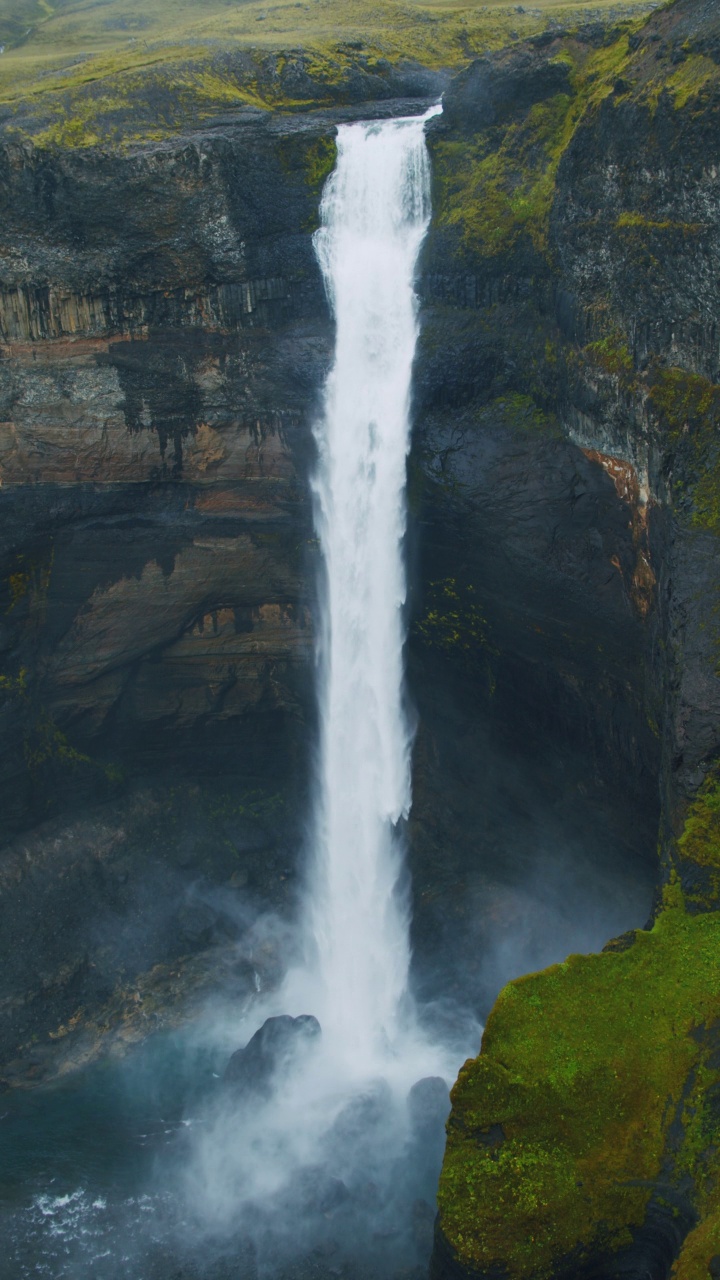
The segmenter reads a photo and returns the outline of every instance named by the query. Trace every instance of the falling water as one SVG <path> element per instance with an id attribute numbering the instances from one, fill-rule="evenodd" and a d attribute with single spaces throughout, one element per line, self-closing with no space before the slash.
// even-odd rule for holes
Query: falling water
<path id="1" fill-rule="evenodd" d="M 429 164 L 424 135 L 425 121 L 441 109 L 435 106 L 426 116 L 340 126 L 336 167 L 325 188 L 315 247 L 336 321 L 335 359 L 325 387 L 324 412 L 315 432 L 320 456 L 315 479 L 316 523 L 324 562 L 319 688 L 321 730 L 315 832 L 316 849 L 310 895 L 310 927 L 316 948 L 319 1014 L 325 1034 L 343 1046 L 347 1058 L 386 1056 L 401 1027 L 410 959 L 407 904 L 402 889 L 402 841 L 397 825 L 410 808 L 410 729 L 404 705 L 403 668 L 405 577 L 403 550 L 411 372 L 418 330 L 413 271 L 430 216 Z"/>

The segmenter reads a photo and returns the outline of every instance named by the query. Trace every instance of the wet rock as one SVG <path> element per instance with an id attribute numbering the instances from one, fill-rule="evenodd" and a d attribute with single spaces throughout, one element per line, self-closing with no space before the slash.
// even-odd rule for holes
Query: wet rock
<path id="1" fill-rule="evenodd" d="M 569 66 L 565 63 L 544 58 L 528 48 L 517 54 L 510 52 L 505 58 L 479 59 L 457 77 L 444 105 L 444 118 L 439 126 L 458 126 L 467 132 L 506 121 L 525 113 L 535 104 L 560 93 L 567 92 L 569 84 Z"/>
<path id="2" fill-rule="evenodd" d="M 313 1015 L 301 1015 L 295 1018 L 285 1014 L 267 1019 L 263 1025 L 253 1036 L 246 1046 L 233 1054 L 225 1070 L 224 1083 L 229 1086 L 238 1094 L 269 1096 L 275 1080 L 280 1072 L 289 1065 L 295 1055 L 307 1049 L 322 1032 L 318 1021 Z"/>
<path id="3" fill-rule="evenodd" d="M 416 1082 L 408 1093 L 408 1109 L 411 1131 L 407 1152 L 408 1181 L 422 1199 L 434 1202 L 445 1145 L 445 1124 L 450 1111 L 450 1097 L 447 1083 L 441 1077 L 426 1077 Z"/>
<path id="4" fill-rule="evenodd" d="M 444 1134 L 444 1126 L 450 1111 L 449 1089 L 446 1081 L 440 1077 L 425 1077 L 415 1083 L 410 1090 L 408 1096 L 408 1107 L 412 1128 L 415 1135 L 422 1137 L 440 1130 Z"/>
<path id="5" fill-rule="evenodd" d="M 193 948 L 206 946 L 210 943 L 216 923 L 216 915 L 208 905 L 195 903 L 183 906 L 178 913 L 178 929 L 183 940 Z"/>
<path id="6" fill-rule="evenodd" d="M 331 1175 L 323 1165 L 314 1165 L 301 1168 L 293 1178 L 285 1194 L 289 1207 L 301 1212 L 319 1214 L 330 1216 L 348 1200 L 350 1193 L 345 1183 L 340 1179 Z"/>
<path id="7" fill-rule="evenodd" d="M 429 1257 L 432 1247 L 436 1212 L 432 1205 L 420 1197 L 413 1202 L 411 1214 L 411 1229 L 414 1241 L 419 1253 L 425 1258 Z"/>
<path id="8" fill-rule="evenodd" d="M 379 1139 L 388 1138 L 392 1131 L 393 1115 L 393 1101 L 390 1087 L 382 1080 L 375 1083 L 363 1093 L 351 1099 L 341 1111 L 327 1134 L 325 1141 L 328 1150 L 335 1153 L 351 1152 L 354 1167 L 357 1171 L 363 1168 L 372 1169 L 380 1146 Z"/>

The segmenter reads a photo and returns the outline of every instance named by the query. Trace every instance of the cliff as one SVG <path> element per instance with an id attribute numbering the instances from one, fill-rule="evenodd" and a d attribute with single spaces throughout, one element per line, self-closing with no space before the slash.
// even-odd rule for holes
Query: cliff
<path id="1" fill-rule="evenodd" d="M 717 439 L 718 177 L 720 26 L 714 6 L 677 0 L 637 28 L 579 49 L 573 38 L 541 41 L 468 69 L 449 89 L 444 117 L 433 131 L 438 213 L 426 257 L 422 439 L 425 513 L 434 534 L 427 553 L 434 565 L 449 563 L 448 522 L 463 531 L 461 573 L 479 587 L 478 605 L 497 644 L 496 681 L 521 681 L 531 706 L 544 692 L 573 735 L 595 734 L 600 767 L 616 789 L 643 799 L 642 778 L 660 771 L 662 885 L 654 920 L 593 957 L 580 957 L 506 987 L 487 1022 L 481 1056 L 465 1065 L 453 1094 L 433 1267 L 435 1277 L 656 1275 L 705 1276 L 719 1248 L 713 1166 L 717 1129 L 716 1107 L 717 787 L 720 681 L 718 677 Z"/>
<path id="2" fill-rule="evenodd" d="M 312 411 L 331 343 L 327 307 L 310 243 L 322 182 L 335 157 L 330 120 L 307 119 L 284 126 L 252 112 L 215 128 L 129 153 L 46 152 L 7 142 L 2 151 L 3 276 L 0 297 L 0 471 L 4 520 L 2 539 L 0 787 L 4 840 L 44 818 L 49 825 L 5 851 L 9 873 L 0 906 L 14 958 L 4 971 L 3 1053 L 21 1061 L 78 1009 L 90 1017 L 118 982 L 127 985 L 159 963 L 207 945 L 207 929 L 190 938 L 156 920 L 158 891 L 171 918 L 201 876 L 222 884 L 251 861 L 254 840 L 220 828 L 275 813 L 259 842 L 279 893 L 288 871 L 286 791 L 303 785 L 298 746 L 312 702 L 308 672 L 313 636 L 304 571 L 313 554 L 307 485 Z M 126 916 L 142 899 L 142 945 L 118 944 L 123 956 L 101 960 L 101 921 Z M 96 839 L 90 818 L 75 845 L 52 815 L 105 801 L 139 787 L 138 799 L 97 818 Z M 177 825 L 179 792 L 189 776 L 206 788 Z M 135 817 L 154 813 L 142 837 Z"/>
<path id="3" fill-rule="evenodd" d="M 478 968 L 475 910 L 512 919 L 529 866 L 487 831 L 522 799 L 528 775 L 511 776 L 519 759 L 532 758 L 533 802 L 584 826 L 577 839 L 619 877 L 658 880 L 656 919 L 598 956 L 579 958 L 506 988 L 489 1019 L 481 1057 L 465 1066 L 454 1094 L 433 1268 L 439 1277 L 664 1274 L 685 1240 L 677 1276 L 701 1275 L 718 1246 L 714 1181 L 717 882 L 718 600 L 718 21 L 712 4 L 679 0 L 648 20 L 605 9 L 563 23 L 506 12 L 497 30 L 467 26 L 454 8 L 448 43 L 374 31 L 281 56 L 278 36 L 228 52 L 157 44 L 58 64 L 21 94 L 4 70 L 0 263 L 0 501 L 4 514 L 0 564 L 0 793 L 3 805 L 0 922 L 10 955 L 0 990 L 0 1080 L 29 1085 L 177 1016 L 188 997 L 220 981 L 238 999 L 277 971 L 273 942 L 252 931 L 256 909 L 290 907 L 313 731 L 311 672 L 314 552 L 310 510 L 311 427 L 333 334 L 310 239 L 339 118 L 417 109 L 456 73 L 430 134 L 435 210 L 419 276 L 422 328 L 415 378 L 416 432 L 410 464 L 412 603 L 409 688 L 418 710 L 411 848 L 418 957 L 452 934 L 457 960 L 445 994 L 473 996 L 483 1014 L 498 985 Z M 527 910 L 549 931 L 539 884 Z M 654 859 L 660 818 L 662 874 Z"/>

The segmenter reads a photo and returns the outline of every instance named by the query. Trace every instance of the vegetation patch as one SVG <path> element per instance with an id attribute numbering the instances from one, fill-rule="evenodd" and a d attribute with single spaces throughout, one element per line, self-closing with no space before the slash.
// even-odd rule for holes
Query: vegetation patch
<path id="1" fill-rule="evenodd" d="M 678 869 L 685 887 L 685 896 L 690 909 L 699 910 L 715 909 L 720 901 L 720 774 L 714 770 L 699 790 L 686 816 L 683 832 L 677 841 Z"/>
<path id="2" fill-rule="evenodd" d="M 687 517 L 693 527 L 720 534 L 720 441 L 717 428 L 720 421 L 720 386 L 697 374 L 676 367 L 656 369 L 652 377 L 649 392 L 649 404 L 668 436 L 668 440 L 674 451 L 673 490 L 679 508 Z"/>
<path id="3" fill-rule="evenodd" d="M 300 174 L 304 183 L 315 196 L 319 196 L 327 178 L 334 167 L 337 153 L 337 147 L 334 138 L 324 137 L 313 137 L 303 134 L 292 134 L 280 141 L 279 150 L 280 161 L 286 171 Z"/>
<path id="4" fill-rule="evenodd" d="M 709 1207 L 700 1224 L 691 1231 L 684 1242 L 681 1252 L 673 1267 L 671 1280 L 702 1280 L 717 1273 L 720 1263 L 720 1197 L 716 1194 L 713 1198 L 714 1203 Z M 715 1272 L 710 1272 L 710 1265 L 714 1261 L 716 1265 Z"/>
<path id="5" fill-rule="evenodd" d="M 620 214 L 615 225 L 617 230 L 633 230 L 639 232 L 678 234 L 684 237 L 694 237 L 707 229 L 705 224 L 651 219 L 637 212 L 626 212 Z"/>
<path id="6" fill-rule="evenodd" d="M 415 625 L 417 633 L 427 645 L 449 652 L 463 654 L 469 657 L 483 650 L 490 653 L 491 647 L 488 636 L 488 624 L 475 599 L 475 589 L 472 585 L 461 587 L 453 577 L 429 583 L 429 601 L 427 610 L 422 620 Z"/>
<path id="7" fill-rule="evenodd" d="M 527 238 L 535 250 L 544 253 L 548 250 L 549 223 L 558 165 L 583 115 L 610 94 L 619 73 L 630 58 L 629 29 L 624 29 L 603 49 L 590 51 L 573 39 L 567 39 L 553 60 L 565 62 L 570 68 L 570 90 L 534 104 L 524 116 L 499 129 L 492 126 L 469 139 L 439 140 L 434 146 L 436 169 L 436 220 L 438 225 L 457 228 L 463 249 L 476 255 L 491 257 L 512 250 L 521 238 Z"/>
<path id="8" fill-rule="evenodd" d="M 681 109 L 705 90 L 720 82 L 720 68 L 716 62 L 702 53 L 691 53 L 681 63 L 677 70 L 667 80 L 667 91 L 672 94 L 675 108 Z"/>
<path id="9" fill-rule="evenodd" d="M 559 94 L 548 102 L 535 105 L 524 120 L 508 128 L 498 149 L 493 151 L 486 138 L 440 141 L 434 145 L 436 225 L 457 228 L 464 250 L 490 257 L 511 250 L 521 235 L 527 235 L 537 250 L 546 248 L 549 216 L 559 158 L 573 131 L 573 100 L 568 94 Z"/>
<path id="10" fill-rule="evenodd" d="M 540 407 L 532 396 L 517 392 L 512 392 L 495 399 L 488 408 L 494 419 L 512 430 L 535 433 L 540 432 L 546 435 L 559 435 L 560 430 L 556 415 L 547 413 Z"/>
<path id="11" fill-rule="evenodd" d="M 586 360 L 606 374 L 616 377 L 625 383 L 631 379 L 634 369 L 634 359 L 624 336 L 617 331 L 605 337 L 586 345 L 582 352 Z"/>
<path id="12" fill-rule="evenodd" d="M 699 791 L 688 813 L 683 832 L 678 841 L 678 847 L 682 856 L 701 866 L 707 866 L 720 869 L 720 777 L 716 775 L 707 779 Z"/>
<path id="13" fill-rule="evenodd" d="M 720 953 L 720 913 L 688 915 L 678 884 L 672 884 L 665 908 L 651 931 L 638 931 L 628 949 L 589 956 L 575 956 L 543 973 L 512 982 L 501 994 L 486 1027 L 481 1056 L 465 1064 L 455 1088 L 439 1197 L 442 1231 L 463 1266 L 541 1280 L 592 1256 L 620 1251 L 643 1222 L 658 1174 L 678 1184 L 690 1178 L 699 1204 L 705 1192 L 707 1161 L 718 1139 L 719 1120 L 708 1103 L 709 1090 L 720 1082 L 720 1067 L 713 1029 L 720 1014 L 717 958 Z M 670 1175 L 666 1164 L 670 1127 L 677 1150 Z"/>

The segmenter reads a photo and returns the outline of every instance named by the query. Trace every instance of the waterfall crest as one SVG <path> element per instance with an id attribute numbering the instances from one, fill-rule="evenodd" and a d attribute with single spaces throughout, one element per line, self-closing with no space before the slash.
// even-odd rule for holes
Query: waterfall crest
<path id="1" fill-rule="evenodd" d="M 423 116 L 340 126 L 336 168 L 325 186 L 315 247 L 336 321 L 335 358 L 325 387 L 323 413 L 315 429 L 319 460 L 314 481 L 316 527 L 323 556 L 319 666 L 320 741 L 308 925 L 316 948 L 318 1014 L 325 1034 L 352 1060 L 386 1056 L 398 1034 L 407 993 L 410 956 L 407 903 L 402 888 L 402 840 L 396 825 L 409 812 L 411 731 L 404 704 L 403 669 L 405 578 L 404 558 L 406 463 L 410 437 L 410 382 L 418 329 L 413 280 L 418 254 L 430 218 L 430 170 L 424 135 L 425 121 L 440 110 L 439 105 Z"/>

